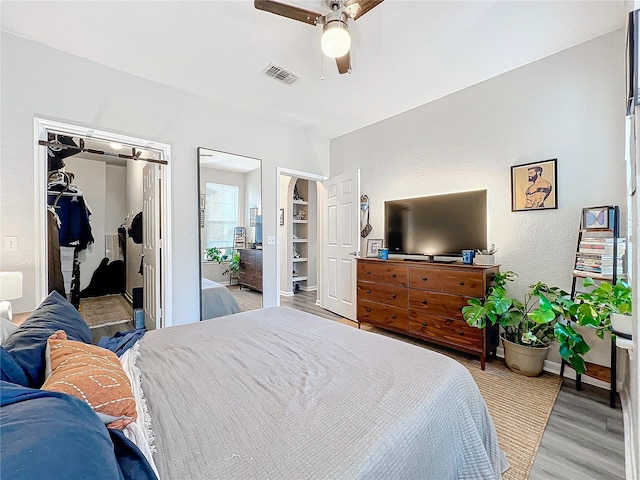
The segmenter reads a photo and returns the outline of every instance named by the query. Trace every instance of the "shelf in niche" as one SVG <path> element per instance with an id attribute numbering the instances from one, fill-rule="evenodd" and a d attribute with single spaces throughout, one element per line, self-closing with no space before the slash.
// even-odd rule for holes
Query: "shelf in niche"
<path id="1" fill-rule="evenodd" d="M 293 239 L 291 240 L 295 243 L 299 243 L 308 242 L 308 239 L 303 239 L 299 238 L 297 239 Z"/>
<path id="2" fill-rule="evenodd" d="M 298 258 L 293 258 L 293 260 L 292 260 L 294 263 L 305 262 L 309 259 L 305 258 L 302 258 L 300 257 Z"/>
<path id="3" fill-rule="evenodd" d="M 294 276 L 293 278 L 292 276 L 293 282 L 301 281 L 304 281 L 308 279 L 308 277 L 306 276 Z"/>
<path id="4" fill-rule="evenodd" d="M 292 204 L 293 203 L 295 205 L 308 205 L 308 202 L 303 200 L 293 200 Z"/>
<path id="5" fill-rule="evenodd" d="M 293 222 L 295 224 L 307 224 L 308 222 L 308 220 L 302 220 L 294 219 Z"/>

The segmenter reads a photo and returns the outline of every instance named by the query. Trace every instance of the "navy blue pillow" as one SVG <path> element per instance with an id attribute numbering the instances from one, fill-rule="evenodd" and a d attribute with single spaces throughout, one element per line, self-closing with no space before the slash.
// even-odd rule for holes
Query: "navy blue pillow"
<path id="1" fill-rule="evenodd" d="M 62 393 L 30 389 L 6 382 L 0 382 L 1 409 L 0 414 L 0 459 L 0 478 L 5 480 L 44 479 L 70 480 L 74 479 L 115 480 L 124 478 L 118 464 L 108 430 L 91 408 L 81 400 Z"/>
<path id="2" fill-rule="evenodd" d="M 29 382 L 24 371 L 20 365 L 18 365 L 9 352 L 4 349 L 4 347 L 0 346 L 0 380 L 9 382 L 24 386 L 28 386 Z"/>
<path id="3" fill-rule="evenodd" d="M 16 363 L 22 367 L 28 379 L 28 386 L 35 388 L 40 388 L 44 382 L 45 372 L 45 352 L 48 338 L 58 330 L 64 330 L 67 334 L 68 339 L 91 344 L 92 338 L 91 331 L 76 309 L 63 297 L 54 290 L 31 315 L 5 342 L 3 346 L 12 356 Z"/>

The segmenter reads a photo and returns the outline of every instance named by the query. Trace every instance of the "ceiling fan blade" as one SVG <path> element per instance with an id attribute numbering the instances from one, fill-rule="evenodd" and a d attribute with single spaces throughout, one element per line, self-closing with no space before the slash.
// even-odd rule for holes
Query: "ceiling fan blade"
<path id="1" fill-rule="evenodd" d="M 254 5 L 256 9 L 265 11 L 312 25 L 316 25 L 317 21 L 321 14 L 293 6 L 284 4 L 271 0 L 254 0 Z"/>
<path id="2" fill-rule="evenodd" d="M 338 70 L 340 74 L 344 74 L 350 72 L 351 68 L 350 59 L 350 54 L 348 51 L 347 54 L 341 57 L 337 57 L 336 60 Z"/>
<path id="3" fill-rule="evenodd" d="M 362 16 L 381 3 L 384 0 L 348 0 L 345 4 L 345 12 L 352 18 L 356 20 Z"/>

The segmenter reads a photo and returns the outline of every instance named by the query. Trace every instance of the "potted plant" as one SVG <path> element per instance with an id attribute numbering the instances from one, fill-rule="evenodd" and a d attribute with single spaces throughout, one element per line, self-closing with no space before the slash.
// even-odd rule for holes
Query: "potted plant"
<path id="1" fill-rule="evenodd" d="M 512 371 L 529 376 L 536 376 L 541 373 L 551 340 L 558 340 L 560 354 L 579 374 L 586 371 L 583 355 L 590 349 L 583 338 L 572 328 L 572 317 L 575 313 L 577 306 L 571 299 L 568 293 L 556 287 L 550 287 L 540 282 L 530 286 L 521 301 L 508 295 L 506 285 L 518 276 L 514 271 L 497 272 L 494 284 L 485 300 L 473 298 L 468 301 L 468 305 L 462 308 L 463 316 L 469 325 L 484 329 L 489 321 L 492 325 L 499 324 L 503 329 L 502 337 L 506 364 Z"/>
<path id="2" fill-rule="evenodd" d="M 595 328 L 599 337 L 603 339 L 605 332 L 610 331 L 628 336 L 632 336 L 632 291 L 630 286 L 625 280 L 618 280 L 615 285 L 602 280 L 598 286 L 592 278 L 586 278 L 583 283 L 584 287 L 596 287 L 591 290 L 577 295 L 576 299 L 579 303 L 576 314 L 577 320 L 580 325 Z"/>
<path id="3" fill-rule="evenodd" d="M 498 250 L 495 246 L 495 244 L 491 244 L 491 246 L 487 249 L 477 249 L 474 258 L 474 263 L 477 265 L 495 265 L 495 254 Z"/>
<path id="4" fill-rule="evenodd" d="M 219 263 L 221 263 L 225 260 L 225 256 L 220 249 L 216 247 L 211 247 L 213 248 L 209 248 L 205 249 L 205 259 L 209 261 L 215 261 Z"/>
<path id="5" fill-rule="evenodd" d="M 235 252 L 231 257 L 229 260 L 229 264 L 227 268 L 223 273 L 223 275 L 234 273 L 238 272 L 240 267 L 240 256 L 239 252 Z"/>

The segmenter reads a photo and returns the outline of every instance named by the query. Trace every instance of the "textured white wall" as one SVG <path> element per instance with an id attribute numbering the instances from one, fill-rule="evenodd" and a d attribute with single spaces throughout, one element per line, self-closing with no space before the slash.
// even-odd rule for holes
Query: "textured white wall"
<path id="1" fill-rule="evenodd" d="M 1 252 L 0 269 L 23 271 L 23 298 L 13 302 L 15 312 L 32 310 L 37 304 L 35 292 L 36 253 L 41 247 L 35 238 L 33 141 L 33 117 L 37 116 L 167 143 L 172 146 L 172 236 L 173 260 L 172 269 L 173 291 L 167 293 L 173 297 L 172 315 L 175 325 L 199 320 L 198 240 L 197 147 L 202 146 L 262 159 L 264 236 L 277 234 L 276 196 L 277 192 L 276 166 L 299 169 L 320 175 L 328 175 L 328 140 L 310 134 L 304 129 L 279 125 L 266 117 L 260 118 L 225 105 L 212 103 L 195 96 L 78 58 L 2 31 L 0 46 L 1 72 L 0 113 L 2 120 L 0 155 L 0 236 L 15 235 L 19 237 L 18 252 Z M 277 297 L 275 246 L 264 249 L 265 306 L 275 305 Z"/>
<path id="2" fill-rule="evenodd" d="M 361 191 L 371 199 L 371 238 L 384 238 L 384 200 L 481 189 L 488 190 L 488 221 L 489 243 L 495 243 L 499 249 L 497 260 L 503 270 L 513 270 L 520 275 L 514 290 L 519 296 L 525 287 L 540 280 L 567 289 L 571 288 L 572 272 L 581 208 L 616 203 L 626 212 L 624 151 L 625 75 L 625 32 L 617 31 L 502 75 L 425 105 L 331 141 L 331 175 L 361 168 Z M 510 166 L 551 158 L 558 158 L 558 210 L 511 212 Z M 594 340 L 596 350 L 594 360 L 607 362 L 609 346 Z M 555 350 L 549 359 L 559 359 Z"/>
<path id="3" fill-rule="evenodd" d="M 116 235 L 119 226 L 123 223 L 126 216 L 127 208 L 126 204 L 127 186 L 126 167 L 117 165 L 112 165 L 106 164 L 106 187 L 105 216 L 105 234 L 110 235 Z"/>

